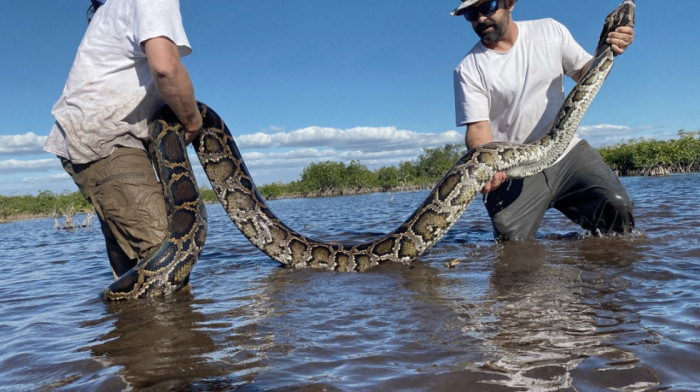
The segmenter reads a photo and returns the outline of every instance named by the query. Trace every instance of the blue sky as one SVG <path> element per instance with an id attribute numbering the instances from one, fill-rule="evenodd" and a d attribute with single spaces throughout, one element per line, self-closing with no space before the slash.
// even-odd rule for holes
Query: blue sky
<path id="1" fill-rule="evenodd" d="M 456 0 L 436 0 L 268 1 L 180 0 L 183 21 L 194 52 L 183 60 L 194 82 L 197 98 L 208 104 L 222 116 L 233 133 L 257 184 L 294 181 L 309 162 L 358 160 L 372 169 L 413 159 L 425 148 L 463 141 L 464 128 L 454 125 L 452 70 L 478 39 L 462 17 L 451 17 L 448 12 L 460 3 Z M 0 14 L 0 76 L 0 195 L 35 194 L 41 189 L 57 192 L 78 190 L 53 156 L 40 150 L 53 122 L 50 109 L 59 96 L 86 25 L 85 13 L 89 0 L 38 0 L 3 2 Z M 698 104 L 700 51 L 700 1 L 651 2 L 639 0 L 635 43 L 618 59 L 611 74 L 583 120 L 579 133 L 596 147 L 634 138 L 672 139 L 680 129 L 700 130 L 700 108 Z M 593 52 L 605 15 L 619 4 L 617 0 L 562 1 L 558 0 L 523 0 L 515 4 L 514 19 L 521 20 L 553 17 L 566 25 L 583 48 Z M 194 164 L 200 184 L 207 184 L 195 159 Z"/>

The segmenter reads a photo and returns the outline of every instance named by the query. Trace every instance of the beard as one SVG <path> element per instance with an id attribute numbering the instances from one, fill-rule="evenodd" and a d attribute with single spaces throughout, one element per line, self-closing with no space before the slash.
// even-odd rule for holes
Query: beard
<path id="1" fill-rule="evenodd" d="M 474 26 L 474 30 L 484 44 L 490 44 L 494 43 L 502 38 L 505 34 L 506 30 L 508 26 L 508 19 L 504 19 L 499 22 L 487 19 L 482 22 Z"/>

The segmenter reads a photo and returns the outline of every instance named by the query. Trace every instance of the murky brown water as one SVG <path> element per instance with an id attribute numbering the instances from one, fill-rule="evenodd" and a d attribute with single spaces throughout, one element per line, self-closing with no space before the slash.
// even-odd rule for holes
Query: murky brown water
<path id="1" fill-rule="evenodd" d="M 653 178 L 623 178 L 636 204 L 637 235 L 621 238 L 584 238 L 569 234 L 579 229 L 553 213 L 547 216 L 538 241 L 493 244 L 490 224 L 481 203 L 475 203 L 445 239 L 413 266 L 384 265 L 366 273 L 337 273 L 309 270 L 285 270 L 256 250 L 241 236 L 217 204 L 208 206 L 210 225 L 206 247 L 192 275 L 193 290 L 164 300 L 145 300 L 122 304 L 104 304 L 96 295 L 112 280 L 98 227 L 55 232 L 52 219 L 0 224 L 0 390 L 110 391 L 115 390 L 191 391 L 228 390 L 382 391 L 641 390 L 700 390 L 700 213 L 698 209 L 700 174 Z M 319 199 L 273 201 L 272 208 L 292 227 L 318 238 L 360 240 L 391 230 L 412 212 L 426 192 Z M 450 270 L 443 264 L 456 258 L 462 262 Z"/>

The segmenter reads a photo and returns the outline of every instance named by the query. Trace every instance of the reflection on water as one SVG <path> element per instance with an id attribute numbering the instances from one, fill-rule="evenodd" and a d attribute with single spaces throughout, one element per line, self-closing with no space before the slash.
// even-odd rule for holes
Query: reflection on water
<path id="1" fill-rule="evenodd" d="M 197 304 L 189 293 L 181 293 L 165 301 L 137 301 L 125 304 L 108 304 L 107 309 L 114 328 L 85 348 L 106 367 L 113 367 L 120 369 L 119 373 L 125 384 L 137 388 L 156 387 L 162 390 L 178 388 L 200 378 L 220 376 L 229 373 L 225 368 L 218 366 L 218 362 L 209 360 L 208 354 L 216 350 L 214 341 L 205 327 L 206 318 L 193 307 Z"/>
<path id="2" fill-rule="evenodd" d="M 629 371 L 636 372 L 634 353 L 612 344 L 623 325 L 630 322 L 623 306 L 604 301 L 606 297 L 617 292 L 616 285 L 594 272 L 580 268 L 579 262 L 585 261 L 586 248 L 578 248 L 579 254 L 571 254 L 572 259 L 580 255 L 584 260 L 572 260 L 562 264 L 562 254 L 566 251 L 554 252 L 543 243 L 515 242 L 504 244 L 499 250 L 491 281 L 491 288 L 482 304 L 485 317 L 496 319 L 495 327 L 481 331 L 492 344 L 488 345 L 490 359 L 483 366 L 508 374 L 509 378 L 505 385 L 543 390 L 556 390 L 573 386 L 589 388 L 600 376 L 578 381 L 575 372 L 582 362 L 597 358 L 605 359 L 595 367 L 595 372 L 603 373 L 618 381 L 616 387 L 649 387 L 659 383 L 652 371 L 647 378 L 629 377 Z M 601 388 L 611 387 L 611 384 L 594 385 Z M 578 243 L 597 242 L 596 238 L 591 240 Z"/>
<path id="3" fill-rule="evenodd" d="M 218 205 L 208 205 L 210 221 L 208 243 L 192 275 L 192 290 L 169 298 L 137 301 L 123 304 L 104 304 L 96 296 L 111 280 L 99 228 L 55 232 L 51 219 L 0 225 L 0 277 L 0 390 L 225 390 L 306 390 L 310 391 L 363 390 L 440 391 L 567 390 L 700 390 L 700 283 L 700 233 L 696 195 L 700 179 L 698 174 L 657 178 L 623 178 L 635 202 L 639 232 L 629 237 L 587 238 L 578 234 L 578 228 L 555 214 L 548 214 L 537 241 L 493 243 L 490 224 L 481 204 L 477 202 L 439 244 L 412 266 L 384 265 L 365 273 L 335 273 L 323 271 L 282 269 L 250 245 L 237 231 Z M 304 200 L 279 200 L 270 205 L 292 227 L 316 238 L 364 240 L 393 229 L 411 213 L 427 192 Z M 454 258 L 460 261 L 454 269 L 443 266 Z"/>

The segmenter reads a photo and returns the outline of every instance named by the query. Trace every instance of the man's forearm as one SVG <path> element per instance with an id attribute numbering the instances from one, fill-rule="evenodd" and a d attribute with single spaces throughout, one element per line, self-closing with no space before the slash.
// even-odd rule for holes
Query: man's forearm
<path id="1" fill-rule="evenodd" d="M 465 137 L 465 141 L 468 149 L 470 150 L 487 143 L 493 141 L 493 137 L 491 132 L 489 123 L 486 120 L 481 122 L 471 123 L 467 125 L 467 129 Z"/>
<path id="2" fill-rule="evenodd" d="M 199 130 L 202 125 L 202 119 L 197 107 L 192 83 L 186 70 L 182 64 L 175 67 L 174 72 L 167 74 L 158 74 L 154 75 L 154 82 L 159 93 L 163 99 L 173 111 L 184 126 L 186 130 L 192 131 Z"/>
<path id="3" fill-rule="evenodd" d="M 467 126 L 467 130 L 465 138 L 468 149 L 470 150 L 493 141 L 493 136 L 491 132 L 490 123 L 487 121 L 482 121 L 478 122 L 470 123 Z M 495 173 L 491 181 L 485 185 L 483 189 L 481 190 L 484 195 L 496 189 L 505 181 L 506 177 L 505 172 L 501 171 L 496 173 Z"/>
<path id="4" fill-rule="evenodd" d="M 164 37 L 157 37 L 143 42 L 144 50 L 146 54 L 156 88 L 161 97 L 172 110 L 188 131 L 198 131 L 202 125 L 202 120 L 196 104 L 193 86 L 187 71 L 180 60 L 178 48 L 172 41 Z"/>
<path id="5" fill-rule="evenodd" d="M 573 74 L 572 79 L 576 82 L 578 82 L 581 78 L 587 71 L 590 67 L 592 63 L 593 59 L 590 59 L 574 76 Z"/>

